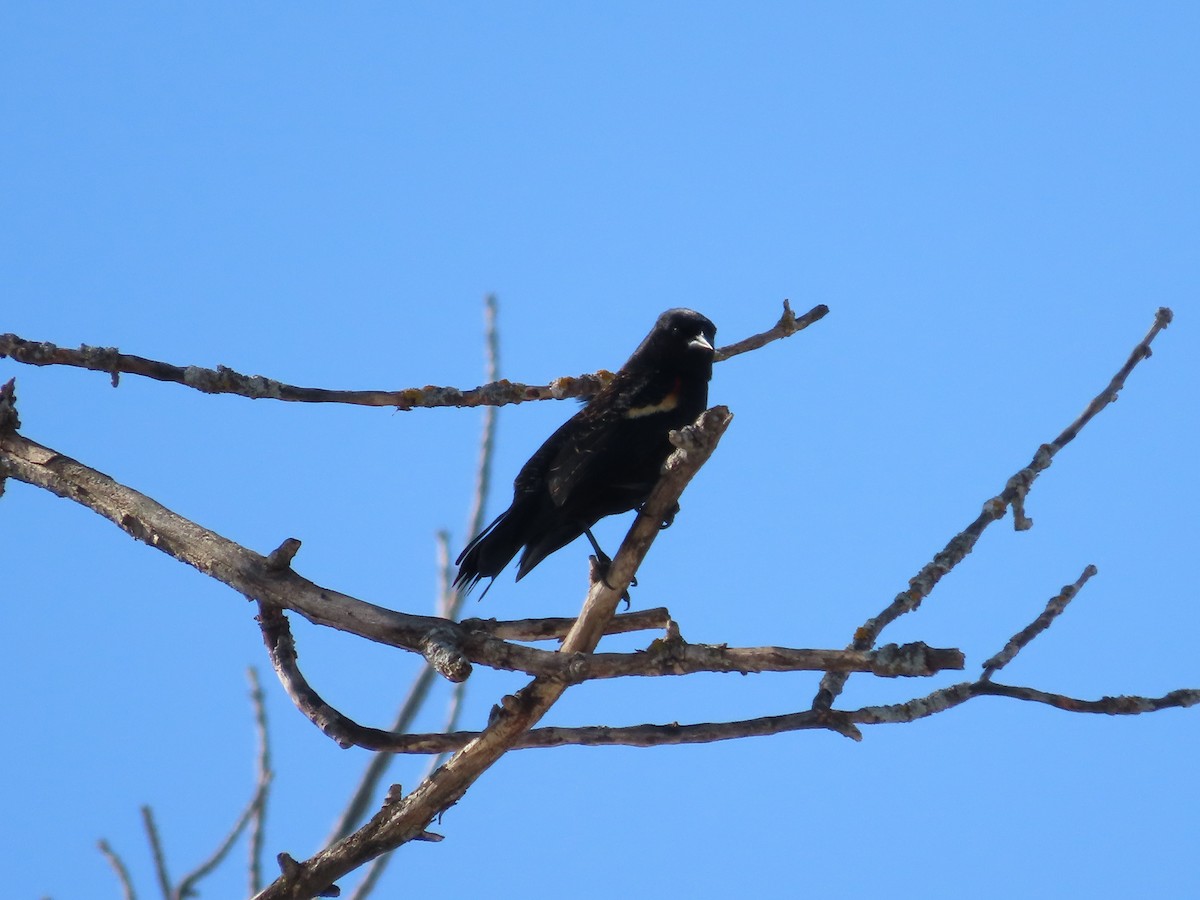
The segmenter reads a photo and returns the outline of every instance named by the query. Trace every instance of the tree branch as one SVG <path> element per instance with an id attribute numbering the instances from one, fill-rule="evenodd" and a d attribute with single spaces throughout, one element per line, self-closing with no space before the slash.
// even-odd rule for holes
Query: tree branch
<path id="1" fill-rule="evenodd" d="M 1062 613 L 1070 602 L 1087 581 L 1097 573 L 1097 567 L 1089 564 L 1074 584 L 1064 586 L 1059 594 L 1052 598 L 1047 604 L 1044 610 L 1033 622 L 1011 638 L 1003 649 L 985 662 L 980 680 L 989 681 L 994 673 L 1007 665 L 1026 646 L 1041 633 L 1050 627 L 1055 618 Z"/>
<path id="2" fill-rule="evenodd" d="M 113 850 L 106 840 L 101 839 L 98 843 L 98 849 L 108 862 L 116 875 L 122 890 L 123 900 L 136 900 L 136 893 L 129 872 L 120 856 Z"/>
<path id="3" fill-rule="evenodd" d="M 170 881 L 165 856 L 160 837 L 154 818 L 152 808 L 145 804 L 141 809 L 143 824 L 151 850 L 157 880 L 164 900 L 173 900 L 171 892 Z"/>
<path id="4" fill-rule="evenodd" d="M 512 641 L 534 641 L 564 638 L 576 619 L 565 617 L 507 620 L 468 618 L 459 623 L 470 631 L 482 633 L 494 638 Z M 669 610 L 664 607 L 658 607 L 615 615 L 606 630 L 607 635 L 621 634 L 645 630 L 666 629 L 671 622 Z"/>
<path id="5" fill-rule="evenodd" d="M 247 671 L 253 708 L 258 747 L 256 771 L 256 801 L 251 807 L 250 834 L 248 844 L 248 883 L 250 896 L 256 893 L 262 888 L 262 860 L 267 801 L 270 783 L 274 780 L 271 765 L 269 738 L 266 719 L 265 698 L 255 669 L 249 666 Z"/>
<path id="6" fill-rule="evenodd" d="M 655 640 L 646 651 L 632 654 L 560 651 L 546 656 L 556 665 L 540 667 L 542 679 L 565 685 L 596 679 L 635 676 L 685 675 L 700 672 L 751 673 L 793 671 L 861 671 L 884 677 L 923 677 L 945 669 L 963 669 L 964 661 L 962 651 L 936 649 L 919 642 L 899 646 L 891 644 L 872 651 L 790 649 L 781 647 L 736 648 L 714 645 L 688 645 L 674 628 L 668 638 Z M 369 750 L 392 753 L 443 752 L 429 749 L 431 739 L 360 725 L 324 701 L 300 672 L 293 635 L 282 610 L 260 601 L 258 619 L 274 669 L 293 703 L 313 724 L 342 747 L 358 746 Z M 344 814 L 339 824 L 345 826 L 347 819 Z"/>
<path id="7" fill-rule="evenodd" d="M 1028 529 L 1033 522 L 1024 515 L 1024 500 L 1036 477 L 1049 466 L 1054 456 L 1078 435 L 1080 431 L 1097 413 L 1114 400 L 1137 363 L 1151 355 L 1150 342 L 1172 321 L 1173 313 L 1165 307 L 1158 309 L 1153 325 L 1103 391 L 1090 402 L 1082 414 L 1053 441 L 1038 448 L 1030 464 L 1012 476 L 1001 493 L 985 502 L 979 516 L 953 539 L 910 580 L 908 589 L 900 593 L 881 613 L 858 628 L 849 648 L 864 650 L 874 645 L 883 629 L 900 616 L 916 610 L 941 579 L 969 554 L 988 525 L 1002 517 L 1011 504 L 1014 510 L 1014 527 L 1018 530 Z M 828 709 L 844 688 L 848 675 L 844 673 L 829 673 L 823 679 L 813 703 L 813 709 Z"/>
<path id="8" fill-rule="evenodd" d="M 592 397 L 612 378 L 609 372 L 559 378 L 547 385 L 531 385 L 497 379 L 468 391 L 453 387 L 426 386 L 395 391 L 377 390 L 336 390 L 295 386 L 258 375 L 248 376 L 222 365 L 213 369 L 196 366 L 181 366 L 121 352 L 115 348 L 82 346 L 76 350 L 59 347 L 51 343 L 30 341 L 10 333 L 0 335 L 0 358 L 7 357 L 21 363 L 37 366 L 61 365 L 108 373 L 115 388 L 121 374 L 132 374 L 188 387 L 210 394 L 233 394 L 249 398 L 311 403 L 335 403 L 409 410 L 419 408 L 497 406 L 539 400 Z M 822 304 L 797 319 L 785 302 L 785 315 L 773 329 L 717 351 L 718 361 L 793 334 L 823 317 L 829 310 Z"/>
<path id="9" fill-rule="evenodd" d="M 802 316 L 797 317 L 792 310 L 789 301 L 785 299 L 783 303 L 783 315 L 773 328 L 717 350 L 715 359 L 719 362 L 740 354 L 758 349 L 773 341 L 788 337 L 806 328 L 828 314 L 829 308 L 823 304 L 817 305 Z"/>
<path id="10" fill-rule="evenodd" d="M 171 900 L 184 900 L 198 894 L 196 887 L 199 881 L 215 869 L 228 854 L 243 831 L 254 822 L 250 845 L 250 883 L 253 891 L 259 890 L 261 874 L 258 855 L 262 842 L 261 831 L 266 801 L 273 775 L 269 765 L 269 749 L 262 692 L 255 671 L 251 668 L 248 675 L 251 685 L 251 698 L 259 741 L 256 782 L 252 797 L 227 834 L 210 856 L 180 880 L 172 892 Z"/>
<path id="11" fill-rule="evenodd" d="M 175 513 L 150 498 L 69 457 L 27 439 L 14 432 L 0 434 L 0 474 L 34 485 L 90 508 L 136 538 L 252 598 L 294 610 L 316 624 L 324 625 L 438 658 L 444 647 L 431 644 L 431 638 L 447 624 L 444 620 L 395 612 L 314 584 L 287 568 L 267 564 L 267 559 Z M 443 662 L 439 671 L 453 680 L 469 675 L 469 662 L 460 658 Z"/>
<path id="12" fill-rule="evenodd" d="M 435 817 L 456 803 L 473 783 L 548 711 L 566 689 L 565 683 L 536 678 L 506 702 L 487 728 L 402 800 L 387 805 L 355 833 L 303 862 L 288 866 L 284 875 L 259 895 L 260 900 L 285 897 L 308 898 L 332 885 L 337 879 L 367 861 L 421 836 Z M 674 507 L 687 484 L 712 453 L 731 419 L 728 409 L 719 407 L 706 411 L 695 424 L 671 435 L 678 448 L 667 461 L 662 477 L 643 506 L 607 572 L 612 588 L 602 580 L 593 583 L 578 621 L 564 641 L 563 653 L 591 652 L 659 530 L 666 513 Z"/>
<path id="13" fill-rule="evenodd" d="M 131 535 L 274 609 L 292 609 L 310 621 L 388 645 L 420 653 L 453 682 L 467 677 L 472 662 L 500 669 L 571 681 L 579 679 L 571 672 L 576 664 L 557 653 L 513 644 L 490 636 L 495 629 L 556 636 L 566 624 L 561 620 L 526 620 L 516 623 L 491 623 L 472 619 L 462 625 L 447 619 L 399 613 L 309 582 L 286 565 L 299 542 L 290 541 L 266 558 L 161 506 L 157 502 L 72 459 L 14 433 L 0 434 L 0 474 L 41 487 L 95 510 Z M 804 669 L 876 671 L 879 663 L 860 656 L 772 662 L 762 651 L 708 651 L 705 664 L 694 653 L 680 671 L 740 671 L 743 665 L 751 665 L 750 671 L 791 671 L 799 665 Z M 588 662 L 587 678 L 659 674 L 652 655 L 599 654 Z M 618 618 L 615 625 L 604 624 L 606 634 L 642 626 L 659 615 L 652 611 Z"/>
<path id="14" fill-rule="evenodd" d="M 723 741 L 816 729 L 834 730 L 850 735 L 854 726 L 909 723 L 945 711 L 980 696 L 996 696 L 1042 703 L 1069 712 L 1114 715 L 1133 715 L 1175 708 L 1185 708 L 1200 704 L 1200 689 L 1178 689 L 1160 697 L 1128 696 L 1107 696 L 1097 700 L 1084 700 L 1031 688 L 980 681 L 959 683 L 901 703 L 849 710 L 814 710 L 743 720 L 682 725 L 678 723 L 625 726 L 542 727 L 533 729 L 513 744 L 512 750 L 552 748 L 562 746 L 621 746 L 642 748 Z M 407 736 L 418 753 L 451 752 L 480 737 L 478 732 L 459 732 L 451 734 L 415 734 Z"/>

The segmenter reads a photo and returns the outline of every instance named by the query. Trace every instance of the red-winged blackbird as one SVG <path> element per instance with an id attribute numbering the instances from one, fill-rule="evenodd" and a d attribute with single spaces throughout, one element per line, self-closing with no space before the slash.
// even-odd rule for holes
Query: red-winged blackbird
<path id="1" fill-rule="evenodd" d="M 601 518 L 640 507 L 660 477 L 662 465 L 672 450 L 668 432 L 692 423 L 707 406 L 707 395 L 714 357 L 715 325 L 693 310 L 678 308 L 666 311 L 612 380 L 584 408 L 555 431 L 521 469 L 514 482 L 512 505 L 468 544 L 456 561 L 460 567 L 453 585 L 470 590 L 485 576 L 494 579 L 523 547 L 516 578 L 520 580 L 543 559 L 585 533 L 603 561 L 590 529 Z"/>

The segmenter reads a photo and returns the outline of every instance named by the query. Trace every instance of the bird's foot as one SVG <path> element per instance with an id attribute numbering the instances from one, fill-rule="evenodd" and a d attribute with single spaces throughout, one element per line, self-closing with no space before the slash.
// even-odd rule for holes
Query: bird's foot
<path id="1" fill-rule="evenodd" d="M 615 590 L 614 586 L 607 580 L 612 561 L 606 554 L 596 548 L 598 552 L 589 557 L 591 568 L 590 576 L 592 583 L 601 582 L 610 590 Z M 620 594 L 627 610 L 631 604 L 631 600 L 628 588 Z M 629 587 L 637 587 L 637 581 L 636 576 L 629 581 Z"/>
<path id="2" fill-rule="evenodd" d="M 676 502 L 671 509 L 665 513 L 659 525 L 661 531 L 670 527 L 673 523 L 680 510 L 680 505 Z"/>
<path id="3" fill-rule="evenodd" d="M 593 582 L 600 581 L 611 590 L 615 590 L 614 586 L 608 582 L 608 573 L 611 567 L 612 559 L 600 547 L 590 529 L 585 529 L 584 533 L 594 550 L 594 556 L 589 558 L 592 564 L 591 578 Z M 627 588 L 622 594 L 621 598 L 625 601 L 627 609 L 631 603 Z M 629 587 L 637 587 L 636 575 L 630 579 Z"/>

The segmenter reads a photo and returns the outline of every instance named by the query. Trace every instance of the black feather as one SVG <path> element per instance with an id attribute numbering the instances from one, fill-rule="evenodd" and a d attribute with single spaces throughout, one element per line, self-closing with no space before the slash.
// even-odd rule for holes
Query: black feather
<path id="1" fill-rule="evenodd" d="M 638 508 L 649 495 L 670 452 L 669 432 L 693 422 L 705 408 L 714 355 L 715 325 L 704 316 L 689 309 L 671 309 L 662 314 L 651 331 L 609 383 L 587 405 L 552 434 L 521 469 L 514 482 L 513 504 L 469 543 L 457 559 L 459 570 L 453 584 L 469 590 L 485 577 L 495 578 L 520 551 L 516 580 L 520 580 L 542 560 L 589 530 L 600 518 Z"/>

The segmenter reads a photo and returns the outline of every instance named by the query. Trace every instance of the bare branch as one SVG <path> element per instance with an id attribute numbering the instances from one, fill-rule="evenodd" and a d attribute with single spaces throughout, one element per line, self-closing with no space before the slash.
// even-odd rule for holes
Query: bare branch
<path id="1" fill-rule="evenodd" d="M 334 827 L 326 846 L 349 835 L 365 818 L 372 797 L 394 759 L 391 755 L 377 754 L 370 759 L 347 805 Z M 495 406 L 484 406 L 475 482 L 466 527 L 467 535 L 477 534 L 483 527 L 485 503 L 490 482 L 497 418 Z M 457 619 L 466 595 L 452 586 L 448 533 L 443 530 L 437 536 L 438 567 L 439 579 L 437 606 L 438 615 L 446 619 Z M 395 732 L 407 732 L 418 711 L 423 705 L 433 684 L 433 670 L 428 664 L 421 667 L 395 717 L 391 730 Z M 484 342 L 485 356 L 484 377 L 487 382 L 495 382 L 499 376 L 499 336 L 497 320 L 497 302 L 494 294 L 488 294 L 484 303 Z"/>
<path id="2" fill-rule="evenodd" d="M 391 755 L 377 752 L 371 758 L 350 799 L 323 845 L 327 847 L 351 834 L 366 816 L 376 790 L 393 759 Z M 425 664 L 416 677 L 389 730 L 390 733 L 407 733 L 426 698 L 434 676 L 432 668 Z"/>
<path id="3" fill-rule="evenodd" d="M 250 896 L 262 888 L 262 864 L 267 801 L 269 793 L 269 786 L 273 779 L 271 764 L 269 738 L 266 719 L 265 698 L 256 670 L 248 666 L 247 675 L 250 685 L 250 694 L 253 708 L 258 748 L 256 771 L 256 802 L 252 804 L 248 853 L 248 883 Z"/>
<path id="4" fill-rule="evenodd" d="M 1046 704 L 1065 711 L 1109 715 L 1135 715 L 1173 708 L 1187 708 L 1200 703 L 1200 689 L 1179 689 L 1157 698 L 1132 695 L 1106 696 L 1096 700 L 1084 700 L 1027 687 L 1012 686 L 993 682 L 978 681 L 972 687 L 973 695 L 1000 696 Z"/>
<path id="5" fill-rule="evenodd" d="M 538 677 L 563 686 L 593 679 L 633 676 L 685 675 L 697 672 L 850 671 L 870 672 L 883 677 L 925 676 L 944 669 L 963 669 L 964 661 L 961 651 L 930 648 L 922 643 L 884 646 L 875 651 L 801 650 L 778 647 L 746 648 L 687 644 L 675 629 L 666 639 L 655 640 L 646 651 L 633 654 L 572 652 L 566 649 L 544 656 L 556 664 L 540 667 L 545 673 Z M 258 620 L 276 673 L 298 709 L 341 747 L 358 746 L 370 750 L 396 753 L 429 752 L 427 739 L 361 725 L 327 704 L 300 673 L 294 639 L 284 613 L 277 608 L 260 603 Z M 345 827 L 349 822 L 344 814 L 338 825 Z M 453 715 L 448 728 L 455 727 Z"/>
<path id="6" fill-rule="evenodd" d="M 775 326 L 767 331 L 747 338 L 734 344 L 719 348 L 716 352 L 715 360 L 719 362 L 740 354 L 758 349 L 773 341 L 791 336 L 824 317 L 830 311 L 825 304 L 817 305 L 798 319 L 792 310 L 789 301 L 785 299 L 783 303 L 783 314 Z"/>
<path id="7" fill-rule="evenodd" d="M 548 618 L 511 620 L 482 619 L 474 618 L 461 620 L 463 627 L 501 640 L 532 641 L 564 638 L 576 619 L 565 617 Z M 604 631 L 606 635 L 622 634 L 644 630 L 666 629 L 671 622 L 669 610 L 663 606 L 649 609 L 615 615 Z"/>
<path id="8" fill-rule="evenodd" d="M 350 900 L 365 900 L 372 893 L 385 872 L 393 857 L 394 851 L 388 851 L 376 857 L 368 864 L 364 875 L 350 896 Z M 445 725 L 442 729 L 444 733 L 452 733 L 458 728 L 467 682 L 461 682 L 453 687 Z M 431 757 L 422 776 L 422 780 L 428 779 L 438 767 L 442 765 L 449 751 Z M 376 758 L 394 759 L 391 754 L 376 754 Z"/>
<path id="9" fill-rule="evenodd" d="M 1085 583 L 1098 572 L 1096 566 L 1088 565 L 1075 583 L 1063 587 L 1060 593 L 1050 600 L 1043 611 L 1033 622 L 1011 638 L 1002 650 L 985 662 L 980 680 L 989 681 L 993 674 L 1007 665 L 1026 646 L 1036 637 L 1050 627 L 1055 618 L 1060 615 Z"/>
<path id="10" fill-rule="evenodd" d="M 98 849 L 106 859 L 114 871 L 120 884 L 123 895 L 123 900 L 136 900 L 136 893 L 127 868 L 120 857 L 105 840 L 99 840 Z"/>
<path id="11" fill-rule="evenodd" d="M 172 894 L 165 856 L 151 807 L 145 804 L 141 809 L 143 823 L 151 850 L 157 879 L 164 900 L 172 900 Z"/>
<path id="12" fill-rule="evenodd" d="M 257 617 L 271 661 L 281 683 L 297 708 L 324 733 L 344 748 L 356 745 L 370 747 L 383 740 L 387 733 L 360 725 L 342 714 L 325 702 L 309 684 L 298 668 L 295 644 L 286 618 L 281 609 L 259 601 L 259 613 Z"/>
<path id="13" fill-rule="evenodd" d="M 14 433 L 0 434 L 0 476 L 14 477 L 94 510 L 131 535 L 270 607 L 293 610 L 312 622 L 388 645 L 420 653 L 445 677 L 456 682 L 468 677 L 472 661 L 503 669 L 560 677 L 567 665 L 556 653 L 496 640 L 484 630 L 468 629 L 450 620 L 393 611 L 312 583 L 291 569 L 277 564 L 287 553 L 263 557 L 171 511 L 150 498 L 66 456 Z M 285 541 L 280 550 L 294 546 Z"/>
<path id="14" fill-rule="evenodd" d="M 1037 476 L 1048 467 L 1056 453 L 1077 436 L 1081 429 L 1102 409 L 1114 400 L 1137 363 L 1151 355 L 1150 342 L 1172 321 L 1172 312 L 1166 308 L 1159 308 L 1151 328 L 1104 390 L 1090 402 L 1084 412 L 1051 443 L 1039 447 L 1029 465 L 1012 476 L 1001 493 L 985 502 L 979 516 L 954 538 L 909 581 L 908 589 L 900 593 L 881 613 L 858 628 L 849 648 L 864 650 L 874 645 L 883 629 L 900 616 L 917 609 L 941 579 L 969 554 L 986 527 L 1003 516 L 1009 505 L 1014 504 L 1014 524 L 1019 531 L 1028 528 L 1033 522 L 1024 515 L 1024 499 Z M 813 703 L 814 709 L 829 709 L 844 687 L 848 676 L 843 673 L 829 673 L 823 679 Z"/>
<path id="15" fill-rule="evenodd" d="M 252 691 L 257 692 L 257 696 L 252 695 L 256 724 L 259 732 L 258 773 L 253 795 L 227 834 L 210 856 L 179 880 L 172 894 L 172 900 L 183 900 L 196 894 L 196 885 L 226 858 L 241 834 L 252 821 L 257 822 L 256 828 L 262 828 L 263 809 L 271 782 L 271 771 L 266 765 L 269 756 L 265 741 L 266 731 L 262 704 L 263 692 L 258 687 L 258 678 L 252 674 Z M 257 862 L 253 855 L 256 848 L 251 839 L 251 883 L 261 877 Z M 258 835 L 258 845 L 262 847 L 262 835 Z"/>
<path id="16" fill-rule="evenodd" d="M 11 334 L 0 334 L 0 355 L 31 366 L 63 365 L 108 373 L 115 388 L 121 374 L 134 374 L 164 382 L 180 384 L 209 394 L 233 394 L 249 398 L 311 403 L 335 403 L 375 407 L 391 407 L 402 411 L 420 408 L 496 406 L 539 400 L 592 397 L 612 378 L 609 372 L 559 378 L 547 385 L 530 385 L 498 379 L 470 390 L 432 385 L 395 391 L 377 390 L 336 390 L 295 386 L 258 375 L 247 376 L 220 364 L 214 369 L 197 366 L 181 366 L 124 353 L 114 348 L 82 346 L 76 350 L 59 347 L 51 343 L 27 340 Z M 788 307 L 779 323 L 772 330 L 716 351 L 718 361 L 797 332 L 826 314 L 829 309 L 820 305 L 797 319 Z"/>
<path id="17" fill-rule="evenodd" d="M 425 834 L 432 820 L 459 800 L 471 785 L 542 717 L 566 689 L 565 683 L 536 678 L 506 702 L 487 728 L 402 800 L 384 807 L 358 831 L 289 870 L 259 895 L 260 900 L 309 897 L 365 862 Z M 662 477 L 647 499 L 608 570 L 609 585 L 602 580 L 593 584 L 576 625 L 563 641 L 565 653 L 586 653 L 593 650 L 642 559 L 657 535 L 667 512 L 675 507 L 684 488 L 713 451 L 732 418 L 727 409 L 718 406 L 702 414 L 695 425 L 672 434 L 679 449 L 668 458 Z"/>
<path id="18" fill-rule="evenodd" d="M 980 696 L 996 696 L 1042 703 L 1069 712 L 1114 715 L 1133 715 L 1175 708 L 1186 708 L 1200 704 L 1200 689 L 1178 689 L 1160 697 L 1126 696 L 1104 697 L 1098 700 L 1084 700 L 1031 688 L 979 681 L 959 683 L 902 703 L 865 707 L 855 710 L 811 710 L 776 716 L 765 716 L 747 720 L 681 725 L 677 723 L 624 726 L 545 727 L 533 729 L 514 744 L 512 749 L 537 749 L 571 745 L 645 747 L 714 742 L 772 735 L 801 730 L 826 729 L 852 735 L 854 726 L 908 723 L 937 714 Z M 475 732 L 460 732 L 452 734 L 407 735 L 417 753 L 447 752 L 464 746 L 480 736 Z"/>
<path id="19" fill-rule="evenodd" d="M 468 537 L 476 534 L 482 529 L 484 522 L 484 511 L 490 484 L 497 419 L 497 410 L 492 404 L 484 407 L 474 486 L 466 528 Z M 484 377 L 488 383 L 495 383 L 499 376 L 499 340 L 496 299 L 494 295 L 489 294 L 485 299 L 484 311 L 485 363 Z M 453 598 L 444 614 L 444 618 L 456 618 L 465 596 L 462 592 L 445 590 L 442 595 Z"/>
<path id="20" fill-rule="evenodd" d="M 964 682 L 935 691 L 924 697 L 895 705 L 865 707 L 847 714 L 852 719 L 863 724 L 907 723 L 939 713 L 979 696 L 999 696 L 1043 703 L 1066 711 L 1096 714 L 1119 715 L 1132 715 L 1172 708 L 1186 708 L 1200 703 L 1200 689 L 1179 689 L 1157 698 L 1134 696 L 1104 697 L 1099 700 L 1083 700 L 1024 687 L 1017 687 L 981 680 L 974 682 Z"/>
<path id="21" fill-rule="evenodd" d="M 11 432 L 0 436 L 0 474 L 43 488 L 59 496 L 70 499 L 104 516 L 130 535 L 224 583 L 246 596 L 300 613 L 310 621 L 421 653 L 447 678 L 459 681 L 469 675 L 470 665 L 447 641 L 456 625 L 437 618 L 395 612 L 316 585 L 290 569 L 268 566 L 267 559 L 165 508 L 152 499 L 64 455 Z"/>

